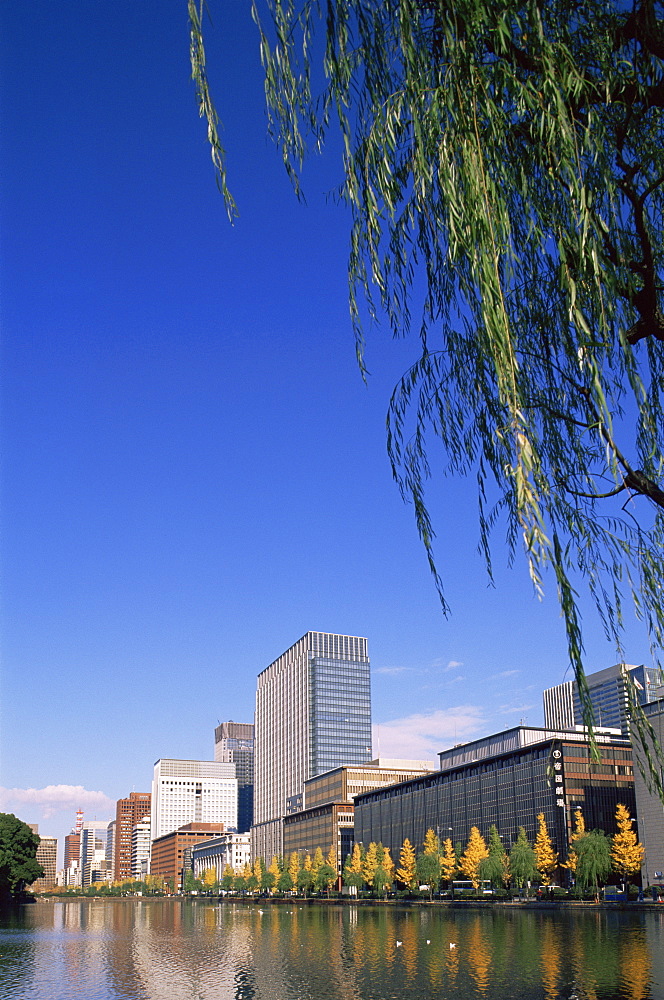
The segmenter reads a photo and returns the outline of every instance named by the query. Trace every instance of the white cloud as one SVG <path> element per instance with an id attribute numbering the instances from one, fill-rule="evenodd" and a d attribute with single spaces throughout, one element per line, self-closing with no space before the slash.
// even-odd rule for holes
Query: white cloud
<path id="1" fill-rule="evenodd" d="M 373 730 L 374 743 L 373 747 L 374 755 L 380 757 L 436 760 L 437 753 L 455 743 L 470 738 L 486 727 L 482 708 L 474 705 L 462 705 L 428 713 L 420 713 L 374 725 Z"/>
<path id="2" fill-rule="evenodd" d="M 534 704 L 521 704 L 511 705 L 505 704 L 507 705 L 501 705 L 498 709 L 498 713 L 504 715 L 519 713 L 525 717 L 526 713 L 536 707 Z"/>
<path id="3" fill-rule="evenodd" d="M 413 668 L 399 667 L 381 667 L 373 670 L 373 674 L 398 675 Z"/>
<path id="4" fill-rule="evenodd" d="M 518 675 L 521 671 L 517 669 L 511 669 L 513 670 L 508 670 L 492 675 L 493 678 L 501 679 L 510 677 Z"/>
<path id="5" fill-rule="evenodd" d="M 464 665 L 462 661 L 449 660 L 447 664 L 444 669 L 447 671 L 453 670 L 461 667 Z"/>
<path id="6" fill-rule="evenodd" d="M 111 815 L 115 814 L 116 803 L 103 792 L 88 790 L 82 786 L 62 785 L 50 785 L 40 789 L 30 788 L 25 789 L 17 788 L 8 789 L 0 787 L 0 808 L 4 811 L 11 811 L 18 807 L 29 805 L 38 807 L 41 811 L 42 816 L 46 819 L 63 810 L 73 811 L 80 808 L 88 812 L 94 810 L 100 813 Z"/>

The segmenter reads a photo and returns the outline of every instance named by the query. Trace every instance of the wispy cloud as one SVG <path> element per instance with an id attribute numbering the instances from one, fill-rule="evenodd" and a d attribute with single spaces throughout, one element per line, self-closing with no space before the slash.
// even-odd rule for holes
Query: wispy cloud
<path id="1" fill-rule="evenodd" d="M 470 738 L 485 727 L 483 711 L 478 705 L 462 705 L 450 708 L 437 710 L 428 713 L 420 713 L 378 724 L 373 727 L 374 735 L 374 754 L 382 757 L 436 760 L 436 754 L 450 745 L 463 739 Z"/>
<path id="2" fill-rule="evenodd" d="M 38 806 L 41 810 L 43 818 L 47 819 L 60 811 L 66 810 L 73 811 L 80 808 L 88 812 L 92 810 L 110 817 L 115 815 L 116 802 L 101 791 L 87 790 L 82 786 L 62 785 L 50 785 L 43 788 L 8 788 L 0 787 L 0 807 L 4 811 L 11 811 L 25 805 Z"/>
<path id="3" fill-rule="evenodd" d="M 496 674 L 490 675 L 495 679 L 502 679 L 507 678 L 518 675 L 521 671 L 517 669 L 513 669 L 500 672 Z"/>
<path id="4" fill-rule="evenodd" d="M 464 665 L 462 661 L 450 660 L 446 662 L 444 658 L 440 657 L 433 660 L 431 664 L 431 669 L 440 669 L 444 671 L 448 671 L 456 669 Z"/>
<path id="5" fill-rule="evenodd" d="M 373 670 L 372 672 L 375 674 L 396 675 L 412 670 L 414 668 L 398 667 L 381 667 Z"/>
<path id="6" fill-rule="evenodd" d="M 500 706 L 497 710 L 499 714 L 505 715 L 516 714 L 518 713 L 525 716 L 526 713 L 536 707 L 534 704 L 525 704 L 510 705 L 508 704 Z"/>

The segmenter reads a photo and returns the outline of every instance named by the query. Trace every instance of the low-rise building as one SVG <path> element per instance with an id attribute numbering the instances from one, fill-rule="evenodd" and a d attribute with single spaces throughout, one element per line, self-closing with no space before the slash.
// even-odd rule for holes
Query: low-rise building
<path id="1" fill-rule="evenodd" d="M 440 770 L 406 782 L 360 795 L 355 799 L 355 840 L 367 844 L 380 841 L 397 857 L 406 837 L 418 849 L 430 827 L 441 837 L 465 844 L 473 825 L 486 837 L 491 825 L 496 825 L 507 850 L 515 840 L 522 825 L 531 841 L 537 832 L 537 815 L 543 812 L 554 847 L 562 860 L 566 857 L 576 809 L 581 808 L 587 829 L 598 828 L 614 834 L 616 805 L 622 802 L 634 816 L 635 804 L 631 743 L 619 730 L 596 729 L 595 733 L 600 759 L 594 762 L 582 726 L 573 731 L 556 731 L 522 726 L 439 753 Z"/>
<path id="2" fill-rule="evenodd" d="M 201 822 L 186 824 L 174 831 L 157 838 L 152 841 L 150 868 L 150 874 L 163 878 L 171 887 L 172 891 L 178 892 L 182 887 L 185 852 L 204 840 L 209 840 L 213 835 L 224 833 L 224 827 L 222 823 L 209 823 Z"/>
<path id="3" fill-rule="evenodd" d="M 217 881 L 221 881 L 225 869 L 228 865 L 238 874 L 251 859 L 251 837 L 249 833 L 224 833 L 217 837 L 197 843 L 192 849 L 192 859 L 194 875 L 199 879 L 207 869 L 214 868 Z"/>

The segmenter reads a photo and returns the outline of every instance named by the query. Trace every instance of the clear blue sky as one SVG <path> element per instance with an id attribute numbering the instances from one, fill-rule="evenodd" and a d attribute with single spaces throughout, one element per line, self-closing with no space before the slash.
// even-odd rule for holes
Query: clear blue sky
<path id="1" fill-rule="evenodd" d="M 567 665 L 563 631 L 552 586 L 543 605 L 534 598 L 524 564 L 508 571 L 496 536 L 497 589 L 489 590 L 478 556 L 473 484 L 434 479 L 429 493 L 438 532 L 436 549 L 454 615 L 443 619 L 411 513 L 392 483 L 385 447 L 385 412 L 391 386 L 415 355 L 416 343 L 394 342 L 380 328 L 369 333 L 367 386 L 357 370 L 347 304 L 348 214 L 329 197 L 338 178 L 334 160 L 310 164 L 305 173 L 306 204 L 297 203 L 266 130 L 257 39 L 247 0 L 213 0 L 207 33 L 211 79 L 225 126 L 231 185 L 241 216 L 231 228 L 216 183 L 189 75 L 186 0 L 27 1 L 2 6 L 2 102 L 3 560 L 2 783 L 4 808 L 60 837 L 70 829 L 79 802 L 87 818 L 110 818 L 109 800 L 150 787 L 153 762 L 162 757 L 210 758 L 217 721 L 252 719 L 256 674 L 308 629 L 367 635 L 373 667 L 373 711 L 383 756 L 428 756 L 459 740 L 527 721 L 541 724 L 541 690 L 563 680 Z M 589 671 L 614 663 L 614 651 L 590 619 L 586 636 Z M 647 659 L 646 637 L 635 630 L 627 648 L 631 663 Z"/>

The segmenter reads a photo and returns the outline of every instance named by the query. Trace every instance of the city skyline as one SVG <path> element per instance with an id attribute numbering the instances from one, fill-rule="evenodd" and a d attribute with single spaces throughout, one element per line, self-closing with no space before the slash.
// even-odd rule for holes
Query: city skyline
<path id="1" fill-rule="evenodd" d="M 552 579 L 545 578 L 545 601 L 537 602 L 524 567 L 506 567 L 497 527 L 493 589 L 478 557 L 475 482 L 432 480 L 429 496 L 437 534 L 435 549 L 453 616 L 444 620 L 410 509 L 400 501 L 385 452 L 385 413 L 391 389 L 411 359 L 407 344 L 389 340 L 380 327 L 368 331 L 366 385 L 356 366 L 346 287 L 348 217 L 330 194 L 338 180 L 326 160 L 308 165 L 305 202 L 297 202 L 266 134 L 256 28 L 245 5 L 227 4 L 208 36 L 211 83 L 218 95 L 239 219 L 230 227 L 216 185 L 189 75 L 186 9 L 181 3 L 116 4 L 91 10 L 79 0 L 54 5 L 31 1 L 2 9 L 3 184 L 1 206 L 5 251 L 1 270 L 3 342 L 3 539 L 2 798 L 0 806 L 62 841 L 81 807 L 87 820 L 114 818 L 116 800 L 148 787 L 156 758 L 207 759 L 212 730 L 225 719 L 252 719 L 256 676 L 297 636 L 312 628 L 368 637 L 372 651 L 373 755 L 430 758 L 452 744 L 520 723 L 540 724 L 542 691 L 568 678 L 565 639 Z M 619 658 L 589 613 L 585 622 L 587 672 L 603 669 Z M 624 656 L 631 663 L 650 663 L 645 635 L 629 621 Z"/>

